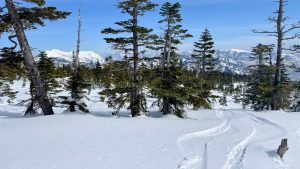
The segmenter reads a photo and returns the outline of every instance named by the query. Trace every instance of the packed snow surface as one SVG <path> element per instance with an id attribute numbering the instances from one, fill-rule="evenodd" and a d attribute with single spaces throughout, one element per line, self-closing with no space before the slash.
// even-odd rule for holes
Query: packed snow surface
<path id="1" fill-rule="evenodd" d="M 156 108 L 151 109 L 151 117 L 130 118 L 125 110 L 121 112 L 121 117 L 110 117 L 111 111 L 104 103 L 100 103 L 97 95 L 98 91 L 93 90 L 89 97 L 90 114 L 74 113 L 63 112 L 65 108 L 55 107 L 55 116 L 23 117 L 25 107 L 9 105 L 4 102 L 0 103 L 0 169 L 299 169 L 300 141 L 300 114 L 279 111 L 271 112 L 254 112 L 250 110 L 242 110 L 239 106 L 230 103 L 228 107 L 215 106 L 215 110 L 202 110 L 194 111 L 187 109 L 188 119 L 181 119 L 171 116 L 159 118 L 159 113 L 155 112 Z M 282 138 L 288 138 L 289 150 L 282 161 L 275 153 Z M 25 97 L 20 89 L 19 97 Z"/>

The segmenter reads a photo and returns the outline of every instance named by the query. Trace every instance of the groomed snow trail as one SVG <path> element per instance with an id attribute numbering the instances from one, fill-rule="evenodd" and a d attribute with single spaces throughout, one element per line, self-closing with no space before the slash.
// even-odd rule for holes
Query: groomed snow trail
<path id="1" fill-rule="evenodd" d="M 266 119 L 253 115 L 251 112 L 243 111 L 226 110 L 222 111 L 216 111 L 216 116 L 223 121 L 221 124 L 215 127 L 201 131 L 187 134 L 179 138 L 177 142 L 179 148 L 183 154 L 181 159 L 177 168 L 180 169 L 240 169 L 247 169 L 252 167 L 248 167 L 247 158 L 248 149 L 256 146 L 257 143 L 266 142 L 274 140 L 279 140 L 286 136 L 286 130 L 279 125 Z M 275 168 L 282 168 L 283 164 L 276 164 L 274 160 L 277 157 L 270 157 L 270 159 L 277 167 Z M 214 161 L 217 157 L 219 162 Z M 248 160 L 251 164 L 251 159 Z"/>

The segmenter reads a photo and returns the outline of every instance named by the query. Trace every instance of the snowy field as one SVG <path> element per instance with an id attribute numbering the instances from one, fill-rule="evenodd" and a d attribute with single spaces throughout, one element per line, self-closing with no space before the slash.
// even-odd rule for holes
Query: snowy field
<path id="1" fill-rule="evenodd" d="M 89 96 L 90 114 L 71 113 L 62 113 L 66 108 L 55 108 L 56 115 L 45 117 L 41 116 L 28 118 L 22 117 L 25 108 L 21 106 L 9 105 L 3 100 L 0 104 L 0 169 L 299 169 L 300 141 L 300 114 L 283 112 L 254 112 L 250 110 L 242 110 L 239 105 L 229 103 L 228 107 L 215 106 L 215 110 L 201 110 L 197 111 L 187 110 L 189 118 L 184 120 L 171 116 L 156 119 L 159 115 L 154 112 L 156 108 L 150 109 L 153 117 L 143 117 L 133 118 L 127 117 L 128 113 L 125 110 L 120 118 L 110 117 L 111 110 L 106 107 L 105 103 L 99 103 L 99 98 L 95 90 Z M 289 138 L 289 149 L 283 161 L 275 154 L 282 138 Z M 25 89 L 19 89 L 18 98 L 26 98 Z"/>

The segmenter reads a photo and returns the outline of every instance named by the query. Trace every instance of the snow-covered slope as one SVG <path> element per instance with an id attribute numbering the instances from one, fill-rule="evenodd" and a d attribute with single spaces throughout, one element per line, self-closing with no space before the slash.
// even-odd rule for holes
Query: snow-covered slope
<path id="1" fill-rule="evenodd" d="M 72 52 L 66 52 L 55 49 L 51 50 L 47 50 L 46 52 L 48 56 L 54 60 L 56 64 L 61 66 L 63 65 L 67 65 L 71 63 L 72 63 L 72 56 L 73 56 Z M 98 60 L 101 63 L 103 63 L 105 59 L 96 53 L 91 51 L 81 51 L 79 57 L 79 61 L 83 64 L 87 66 L 92 66 L 96 64 Z"/>
<path id="2" fill-rule="evenodd" d="M 160 118 L 152 118 L 146 117 L 132 118 L 128 117 L 128 110 L 122 110 L 122 117 L 116 118 L 110 116 L 112 110 L 99 101 L 98 90 L 92 90 L 89 99 L 90 114 L 70 113 L 61 113 L 67 108 L 55 107 L 56 115 L 28 118 L 22 117 L 25 107 L 7 104 L 6 102 L 0 103 L 0 169 L 299 169 L 300 141 L 300 113 L 288 113 L 280 111 L 270 112 L 254 112 L 250 110 L 243 110 L 239 107 L 221 107 L 215 106 L 216 110 L 201 110 L 195 111 L 187 110 L 189 119 L 181 119 L 171 116 Z M 289 149 L 282 161 L 275 152 L 282 138 L 288 138 Z M 22 83 L 15 83 L 13 88 L 19 91 L 18 99 L 27 99 L 25 93 L 28 87 L 22 89 Z M 152 113 L 157 112 L 157 107 L 149 112 Z"/>

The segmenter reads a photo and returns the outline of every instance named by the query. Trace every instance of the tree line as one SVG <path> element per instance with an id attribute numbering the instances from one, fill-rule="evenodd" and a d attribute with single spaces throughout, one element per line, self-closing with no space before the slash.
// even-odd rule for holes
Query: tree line
<path id="1" fill-rule="evenodd" d="M 155 34 L 151 28 L 144 27 L 139 21 L 145 13 L 154 11 L 159 5 L 147 0 L 121 0 L 117 6 L 124 15 L 128 16 L 127 20 L 115 21 L 115 27 L 107 27 L 100 32 L 108 36 L 104 40 L 111 45 L 113 49 L 123 53 L 124 58 L 120 60 L 114 60 L 108 57 L 104 64 L 97 63 L 94 67 L 86 67 L 79 62 L 81 29 L 81 12 L 79 7 L 78 16 L 77 47 L 73 55 L 73 64 L 57 68 L 44 51 L 39 54 L 37 64 L 34 59 L 25 31 L 35 29 L 39 26 L 45 26 L 46 19 L 52 21 L 66 18 L 72 13 L 58 10 L 54 7 L 47 7 L 45 0 L 22 0 L 22 3 L 17 3 L 12 0 L 5 0 L 5 6 L 0 9 L 0 34 L 8 33 L 8 38 L 15 46 L 2 48 L 0 52 L 0 85 L 2 89 L 0 96 L 9 96 L 10 100 L 14 100 L 16 93 L 9 86 L 9 82 L 19 78 L 27 79 L 30 84 L 30 99 L 25 101 L 21 104 L 29 103 L 25 114 L 33 115 L 37 113 L 36 109 L 41 108 L 44 115 L 50 115 L 54 114 L 52 107 L 57 103 L 67 105 L 69 111 L 73 112 L 79 110 L 85 112 L 89 112 L 87 105 L 84 101 L 89 91 L 94 87 L 102 88 L 99 96 L 109 107 L 114 109 L 113 115 L 118 115 L 121 108 L 127 108 L 133 117 L 148 113 L 147 98 L 154 98 L 153 106 L 157 106 L 163 115 L 174 114 L 181 118 L 185 117 L 185 108 L 190 107 L 196 110 L 202 108 L 211 108 L 212 103 L 217 100 L 222 104 L 226 105 L 228 95 L 232 95 L 235 101 L 240 102 L 244 105 L 250 105 L 256 110 L 276 110 L 289 108 L 291 101 L 291 93 L 297 88 L 297 84 L 291 82 L 288 76 L 283 54 L 285 41 L 300 38 L 299 34 L 293 32 L 300 27 L 300 22 L 288 25 L 283 9 L 287 1 L 283 0 L 278 1 L 279 7 L 274 17 L 270 17 L 270 21 L 276 23 L 276 31 L 254 30 L 255 33 L 264 33 L 276 37 L 277 41 L 276 45 L 259 44 L 253 48 L 251 59 L 257 61 L 257 65 L 250 66 L 248 75 L 236 75 L 223 73 L 216 71 L 216 64 L 214 44 L 213 38 L 209 30 L 205 29 L 198 41 L 194 43 L 194 49 L 190 57 L 192 61 L 185 65 L 178 51 L 178 47 L 185 39 L 193 37 L 182 24 L 181 7 L 180 3 L 165 2 L 160 8 L 161 19 L 157 21 L 162 27 L 160 34 Z M 69 96 L 52 97 L 62 90 L 69 90 Z M 157 51 L 161 54 L 157 56 L 147 57 L 145 53 L 150 50 Z M 289 47 L 290 52 L 299 50 L 299 44 Z M 276 62 L 273 61 L 272 52 L 277 49 Z M 67 83 L 63 85 L 57 81 L 66 77 Z M 223 97 L 212 94 L 214 90 L 223 93 Z M 31 4 L 35 7 L 27 7 L 27 3 Z"/>

